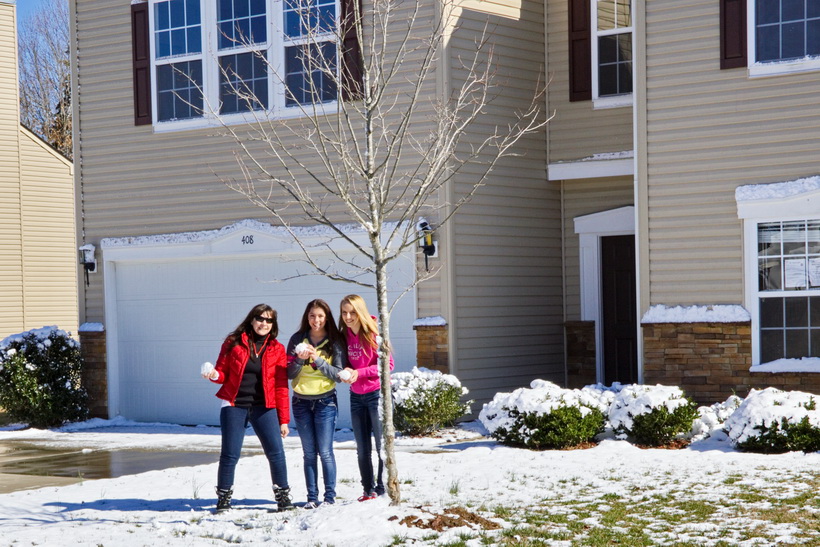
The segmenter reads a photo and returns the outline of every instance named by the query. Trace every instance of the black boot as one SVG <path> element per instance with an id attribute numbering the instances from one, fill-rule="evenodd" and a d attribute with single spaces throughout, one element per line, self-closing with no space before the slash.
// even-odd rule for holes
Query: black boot
<path id="1" fill-rule="evenodd" d="M 278 511 L 282 511 L 289 510 L 294 508 L 290 494 L 290 488 L 281 488 L 274 485 L 274 493 Z"/>
<path id="2" fill-rule="evenodd" d="M 220 513 L 227 511 L 231 508 L 232 489 L 222 489 L 216 488 L 216 493 L 218 497 L 215 512 Z"/>

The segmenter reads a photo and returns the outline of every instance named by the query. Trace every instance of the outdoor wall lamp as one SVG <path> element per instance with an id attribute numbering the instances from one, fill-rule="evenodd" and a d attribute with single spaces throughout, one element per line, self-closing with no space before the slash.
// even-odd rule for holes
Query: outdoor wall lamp
<path id="1" fill-rule="evenodd" d="M 437 251 L 436 244 L 433 238 L 434 231 L 433 227 L 429 224 L 425 218 L 421 217 L 416 225 L 418 236 L 419 247 L 424 255 L 425 263 L 425 269 L 429 271 L 428 259 L 432 256 L 436 256 Z"/>
<path id="2" fill-rule="evenodd" d="M 96 271 L 97 263 L 95 257 L 95 246 L 91 244 L 86 244 L 78 248 L 80 261 L 83 266 L 85 272 L 86 282 L 86 287 L 89 283 L 89 273 L 95 273 Z"/>

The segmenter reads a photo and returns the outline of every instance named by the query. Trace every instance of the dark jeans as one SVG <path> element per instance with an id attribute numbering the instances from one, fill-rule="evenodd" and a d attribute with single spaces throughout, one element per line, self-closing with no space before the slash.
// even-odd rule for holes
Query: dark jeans
<path id="1" fill-rule="evenodd" d="M 382 430 L 378 410 L 380 400 L 379 389 L 362 395 L 350 392 L 351 417 L 352 427 L 357 448 L 358 464 L 361 476 L 362 484 L 365 493 L 374 493 L 381 495 L 385 493 L 385 489 L 383 481 L 383 473 L 384 465 L 381 453 Z M 374 444 L 378 461 L 378 471 L 375 479 L 371 455 Z M 371 444 L 371 433 L 374 441 Z"/>
<path id="2" fill-rule="evenodd" d="M 249 423 L 259 439 L 269 463 L 272 482 L 275 487 L 288 488 L 288 483 L 285 456 L 277 410 L 256 406 L 248 408 L 244 407 L 225 406 L 221 408 L 220 419 L 222 438 L 222 444 L 218 470 L 217 488 L 222 489 L 231 489 L 234 483 L 235 468 L 240 456 L 246 429 Z"/>
<path id="3" fill-rule="evenodd" d="M 338 412 L 337 398 L 335 392 L 321 399 L 305 399 L 294 396 L 292 400 L 292 409 L 302 446 L 304 462 L 304 471 L 308 501 L 318 502 L 318 487 L 317 480 L 318 476 L 317 455 L 321 461 L 324 484 L 324 502 L 329 503 L 334 503 L 336 495 L 335 489 L 336 481 L 336 464 L 333 448 L 333 440 Z"/>

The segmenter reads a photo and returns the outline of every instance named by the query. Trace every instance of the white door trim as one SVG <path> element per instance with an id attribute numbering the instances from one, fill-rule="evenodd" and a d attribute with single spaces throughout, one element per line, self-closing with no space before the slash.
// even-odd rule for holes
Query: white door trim
<path id="1" fill-rule="evenodd" d="M 604 377 L 602 356 L 603 348 L 603 335 L 601 321 L 601 237 L 621 235 L 635 235 L 635 210 L 633 205 L 574 218 L 575 232 L 579 237 L 581 320 L 594 322 L 596 355 L 596 381 L 602 382 Z"/>

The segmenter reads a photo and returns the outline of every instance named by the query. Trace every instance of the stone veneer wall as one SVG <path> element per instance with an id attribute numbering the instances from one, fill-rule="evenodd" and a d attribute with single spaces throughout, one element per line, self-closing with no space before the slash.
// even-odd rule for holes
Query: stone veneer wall
<path id="1" fill-rule="evenodd" d="M 416 332 L 417 342 L 417 366 L 439 371 L 446 374 L 450 372 L 448 351 L 449 345 L 448 329 L 446 325 L 437 325 L 435 326 L 415 326 L 413 327 Z"/>
<path id="2" fill-rule="evenodd" d="M 567 375 L 567 387 L 573 389 L 596 383 L 596 354 L 595 321 L 569 321 L 565 323 Z"/>
<path id="3" fill-rule="evenodd" d="M 106 333 L 102 331 L 85 331 L 81 329 L 79 333 L 81 354 L 83 361 L 81 380 L 89 395 L 90 417 L 109 418 L 108 409 L 106 343 Z"/>
<path id="4" fill-rule="evenodd" d="M 751 341 L 751 324 L 747 322 L 732 323 L 659 323 L 642 325 L 644 340 L 644 384 L 678 385 L 688 395 L 701 404 L 710 404 L 724 400 L 733 393 L 744 398 L 752 388 L 759 389 L 774 387 L 789 391 L 803 391 L 820 394 L 820 373 L 786 373 L 750 372 L 752 360 Z"/>

